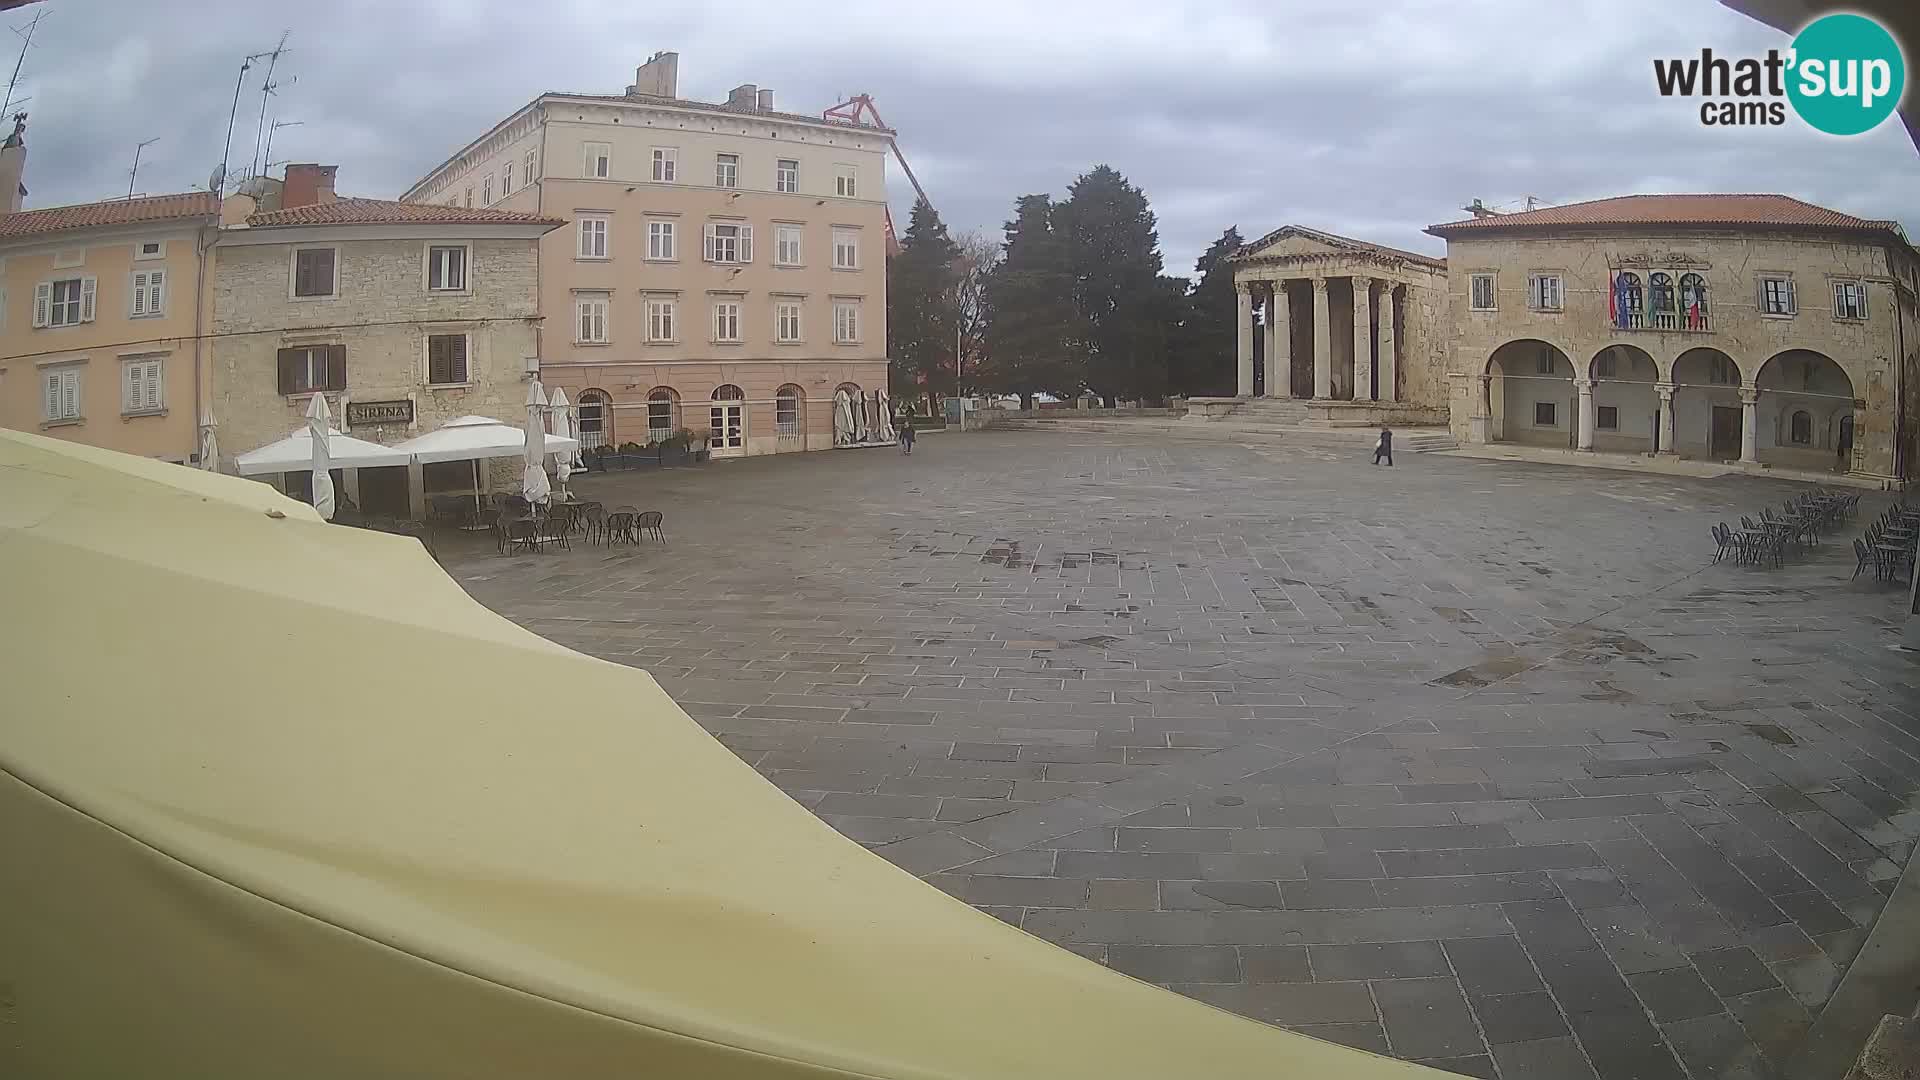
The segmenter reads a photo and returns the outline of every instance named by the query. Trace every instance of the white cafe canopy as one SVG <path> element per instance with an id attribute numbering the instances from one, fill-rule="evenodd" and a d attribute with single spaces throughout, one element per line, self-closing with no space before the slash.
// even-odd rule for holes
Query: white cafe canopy
<path id="1" fill-rule="evenodd" d="M 449 422 L 438 429 L 398 444 L 393 449 L 408 455 L 421 464 L 451 461 L 523 456 L 526 448 L 526 434 L 523 428 L 480 416 L 466 416 Z M 578 440 L 546 434 L 543 453 L 570 452 L 578 448 Z"/>
<path id="2" fill-rule="evenodd" d="M 280 440 L 239 456 L 236 460 L 239 475 L 251 475 L 305 471 L 313 467 L 313 446 L 309 429 L 303 426 Z M 407 465 L 412 458 L 406 451 L 355 438 L 330 429 L 326 447 L 332 464 L 335 468 L 363 468 Z"/>

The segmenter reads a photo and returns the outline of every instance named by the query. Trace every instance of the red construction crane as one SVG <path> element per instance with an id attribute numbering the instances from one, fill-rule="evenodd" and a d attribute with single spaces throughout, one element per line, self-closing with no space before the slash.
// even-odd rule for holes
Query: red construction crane
<path id="1" fill-rule="evenodd" d="M 870 95 L 861 94 L 823 111 L 823 119 L 840 121 L 858 126 L 874 128 L 884 134 L 899 164 L 916 193 L 917 200 L 931 203 L 899 147 L 893 129 L 887 126 L 877 110 Z M 898 243 L 889 209 L 886 214 L 886 239 L 888 256 L 897 253 Z"/>

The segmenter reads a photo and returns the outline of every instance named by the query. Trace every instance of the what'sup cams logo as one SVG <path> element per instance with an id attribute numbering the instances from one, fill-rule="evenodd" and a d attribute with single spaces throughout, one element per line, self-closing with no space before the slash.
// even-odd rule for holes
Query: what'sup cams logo
<path id="1" fill-rule="evenodd" d="M 1829 135 L 1851 136 L 1872 130 L 1896 110 L 1905 92 L 1906 64 L 1899 42 L 1879 22 L 1859 14 L 1839 13 L 1819 17 L 1800 30 L 1787 50 L 1769 50 L 1764 57 L 1728 59 L 1703 48 L 1698 57 L 1653 60 L 1656 87 L 1663 97 L 1702 98 L 1698 115 L 1705 126 L 1778 126 L 1786 123 L 1788 106 L 1810 126 Z"/>

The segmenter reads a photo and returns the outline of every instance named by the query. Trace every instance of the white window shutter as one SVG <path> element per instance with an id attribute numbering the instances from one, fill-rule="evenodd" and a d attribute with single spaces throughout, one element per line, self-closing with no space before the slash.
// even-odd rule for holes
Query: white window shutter
<path id="1" fill-rule="evenodd" d="M 128 363 L 124 365 L 125 385 L 123 392 L 123 411 L 133 411 L 141 409 L 144 397 L 143 390 L 144 363 Z"/>
<path id="2" fill-rule="evenodd" d="M 37 328 L 48 326 L 52 292 L 52 284 L 44 281 L 36 286 L 33 310 L 32 325 Z"/>
<path id="3" fill-rule="evenodd" d="M 161 382 L 163 366 L 162 361 L 150 361 L 147 365 L 146 397 L 145 402 L 147 409 L 158 409 L 161 404 Z"/>
<path id="4" fill-rule="evenodd" d="M 137 272 L 132 275 L 132 296 L 131 301 L 132 309 L 131 313 L 136 316 L 142 315 L 147 312 L 146 302 L 148 275 L 143 272 Z"/>
<path id="5" fill-rule="evenodd" d="M 50 420 L 59 418 L 61 414 L 61 388 L 62 374 L 58 372 L 48 372 L 45 376 L 46 398 L 44 406 L 44 417 Z"/>
<path id="6" fill-rule="evenodd" d="M 149 272 L 149 288 L 148 309 L 149 313 L 158 313 L 163 310 L 164 303 L 165 275 L 163 271 L 156 270 Z"/>
<path id="7" fill-rule="evenodd" d="M 708 224 L 703 227 L 703 260 L 709 262 L 717 261 L 717 238 L 716 225 Z"/>
<path id="8" fill-rule="evenodd" d="M 749 263 L 753 262 L 752 245 L 752 226 L 743 224 L 739 229 L 738 260 L 743 263 Z"/>
<path id="9" fill-rule="evenodd" d="M 95 321 L 96 277 L 88 276 L 82 279 L 82 302 L 81 321 L 86 322 Z"/>

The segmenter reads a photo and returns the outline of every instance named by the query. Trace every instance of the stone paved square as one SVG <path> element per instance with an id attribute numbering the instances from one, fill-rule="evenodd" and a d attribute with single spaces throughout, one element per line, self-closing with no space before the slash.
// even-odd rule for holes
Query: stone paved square
<path id="1" fill-rule="evenodd" d="M 1864 940 L 1919 836 L 1920 728 L 1913 660 L 1891 650 L 1899 601 L 1853 571 L 1844 533 L 1774 572 L 1709 563 L 1708 527 L 1804 489 L 1764 478 L 1687 479 L 1416 454 L 1374 469 L 1364 453 L 1316 446 L 1154 442 L 1065 431 L 930 436 L 911 458 L 889 450 L 837 452 L 576 479 L 582 496 L 664 511 L 669 543 L 511 557 L 472 544 L 443 553 L 448 570 L 479 600 L 557 643 L 648 671 L 722 742 L 833 827 L 956 897 L 1102 964 L 1263 1021 L 1478 1076 L 1775 1076 Z"/>

